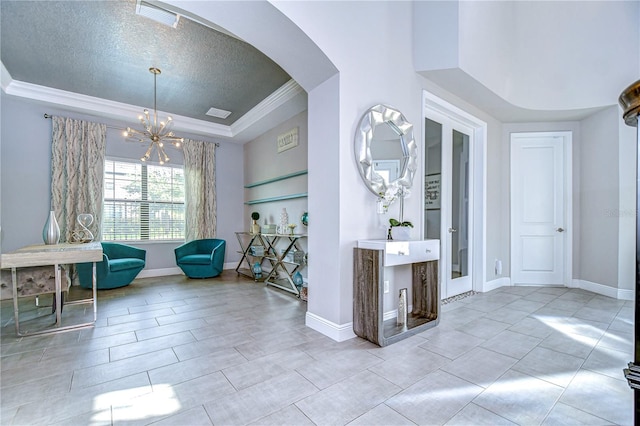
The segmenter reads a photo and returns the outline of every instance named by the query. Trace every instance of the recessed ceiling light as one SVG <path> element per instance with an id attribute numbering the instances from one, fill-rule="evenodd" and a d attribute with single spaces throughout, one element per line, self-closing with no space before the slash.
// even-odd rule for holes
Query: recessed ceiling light
<path id="1" fill-rule="evenodd" d="M 207 115 L 218 118 L 225 119 L 232 113 L 229 111 L 224 110 L 212 107 L 207 111 L 206 115 Z"/>
<path id="2" fill-rule="evenodd" d="M 171 27 L 176 29 L 180 16 L 180 15 L 158 7 L 154 5 L 144 1 L 138 0 L 136 7 L 136 14 L 146 17 L 160 23 Z"/>

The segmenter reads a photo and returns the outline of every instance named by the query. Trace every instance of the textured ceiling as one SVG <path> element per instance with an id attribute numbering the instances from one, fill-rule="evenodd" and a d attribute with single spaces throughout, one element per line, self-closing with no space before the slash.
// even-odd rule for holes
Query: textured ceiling
<path id="1" fill-rule="evenodd" d="M 230 125 L 292 78 L 268 57 L 247 43 L 182 17 L 175 29 L 136 14 L 136 0 L 102 1 L 13 1 L 1 0 L 0 5 L 0 47 L 1 61 L 11 76 L 15 80 L 128 104 L 153 108 L 153 75 L 147 70 L 152 66 L 162 69 L 157 81 L 157 110 L 215 123 Z M 233 112 L 226 120 L 204 115 L 212 106 Z"/>

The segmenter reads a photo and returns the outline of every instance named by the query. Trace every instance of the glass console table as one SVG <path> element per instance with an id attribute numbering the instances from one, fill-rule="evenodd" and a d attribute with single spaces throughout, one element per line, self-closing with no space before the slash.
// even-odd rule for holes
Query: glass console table
<path id="1" fill-rule="evenodd" d="M 306 254 L 300 245 L 300 240 L 306 238 L 307 234 L 251 234 L 247 232 L 235 232 L 240 246 L 242 256 L 236 268 L 236 272 L 258 281 L 253 271 L 252 265 L 259 262 L 262 267 L 269 266 L 270 270 L 263 273 L 264 283 L 294 294 L 300 297 L 300 291 L 294 283 L 293 277 L 295 273 L 302 270 L 306 265 Z M 265 265 L 265 259 L 269 263 Z"/>

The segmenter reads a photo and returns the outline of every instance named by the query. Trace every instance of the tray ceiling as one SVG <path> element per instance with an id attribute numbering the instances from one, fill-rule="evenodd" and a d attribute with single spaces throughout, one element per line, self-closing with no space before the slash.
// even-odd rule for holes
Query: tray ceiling
<path id="1" fill-rule="evenodd" d="M 13 80 L 131 105 L 153 108 L 153 75 L 147 70 L 152 66 L 162 69 L 157 81 L 157 110 L 225 126 L 230 126 L 266 98 L 291 80 L 290 76 L 274 62 L 252 46 L 234 37 L 180 16 L 176 29 L 136 14 L 136 0 L 106 1 L 13 1 L 1 0 L 0 5 L 0 45 L 1 61 Z M 232 112 L 226 119 L 210 117 L 205 113 L 212 107 Z"/>

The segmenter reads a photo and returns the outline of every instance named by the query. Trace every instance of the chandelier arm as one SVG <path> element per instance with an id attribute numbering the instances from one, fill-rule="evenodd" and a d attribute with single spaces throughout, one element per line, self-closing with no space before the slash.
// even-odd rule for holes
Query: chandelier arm
<path id="1" fill-rule="evenodd" d="M 144 109 L 144 114 L 138 117 L 143 129 L 142 131 L 130 128 L 125 131 L 124 135 L 127 141 L 145 143 L 149 143 L 147 150 L 141 160 L 143 162 L 149 160 L 152 156 L 154 147 L 156 149 L 159 163 L 164 164 L 170 160 L 164 149 L 164 142 L 169 143 L 178 149 L 185 138 L 175 136 L 171 130 L 173 123 L 172 119 L 169 115 L 166 121 L 158 121 L 157 100 L 157 75 L 161 73 L 160 69 L 152 67 L 148 69 L 154 76 L 154 105 L 153 118 L 148 109 Z"/>

